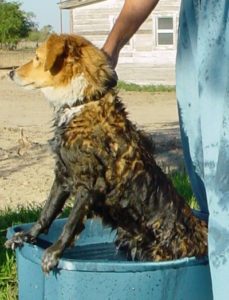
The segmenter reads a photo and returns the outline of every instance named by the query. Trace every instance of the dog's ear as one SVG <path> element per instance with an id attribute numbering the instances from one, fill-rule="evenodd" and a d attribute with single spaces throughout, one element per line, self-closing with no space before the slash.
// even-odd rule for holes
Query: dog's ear
<path id="1" fill-rule="evenodd" d="M 46 48 L 47 52 L 46 53 L 46 57 L 44 66 L 44 70 L 47 71 L 51 69 L 54 65 L 58 57 L 63 54 L 65 47 L 65 41 L 62 37 L 55 34 L 51 34 L 46 42 Z"/>

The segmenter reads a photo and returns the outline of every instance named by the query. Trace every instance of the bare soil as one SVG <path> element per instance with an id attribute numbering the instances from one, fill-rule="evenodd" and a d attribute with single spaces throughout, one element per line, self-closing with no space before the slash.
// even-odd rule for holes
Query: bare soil
<path id="1" fill-rule="evenodd" d="M 17 86 L 5 77 L 5 72 L 1 71 L 0 76 L 0 101 L 1 105 L 0 114 L 0 210 L 7 208 L 7 207 L 14 208 L 18 206 L 27 206 L 33 204 L 40 204 L 46 199 L 53 180 L 54 161 L 53 156 L 49 147 L 48 141 L 52 136 L 53 111 L 44 97 L 39 91 L 27 91 Z M 158 162 L 166 171 L 183 166 L 182 152 L 180 143 L 179 130 L 177 111 L 175 93 L 171 92 L 155 93 L 157 94 L 138 92 L 125 92 L 121 91 L 120 93 L 123 100 L 129 113 L 129 118 L 142 129 L 151 134 L 155 144 L 155 157 Z"/>

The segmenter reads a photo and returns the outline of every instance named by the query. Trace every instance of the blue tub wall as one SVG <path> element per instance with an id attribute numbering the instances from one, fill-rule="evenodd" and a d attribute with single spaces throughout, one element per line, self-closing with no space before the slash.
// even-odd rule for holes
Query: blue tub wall
<path id="1" fill-rule="evenodd" d="M 22 300 L 69 300 L 134 300 L 212 300 L 211 281 L 209 267 L 207 258 L 199 260 L 192 258 L 187 258 L 179 260 L 167 262 L 130 262 L 125 260 L 125 257 L 117 256 L 113 261 L 109 260 L 83 259 L 84 253 L 81 254 L 81 258 L 72 260 L 68 258 L 68 250 L 60 261 L 58 269 L 45 276 L 41 270 L 41 258 L 44 250 L 35 245 L 24 244 L 26 245 L 17 251 L 17 261 L 19 284 L 19 299 Z M 87 220 L 85 229 L 77 242 L 77 246 L 92 245 L 107 243 L 113 243 L 115 236 L 115 232 L 108 227 L 104 228 L 98 220 L 95 221 Z M 56 220 L 50 229 L 49 234 L 40 238 L 53 242 L 56 240 L 63 227 L 65 220 Z M 8 230 L 8 237 L 13 235 L 15 227 Z M 19 226 L 24 230 L 30 227 L 31 223 Z"/>

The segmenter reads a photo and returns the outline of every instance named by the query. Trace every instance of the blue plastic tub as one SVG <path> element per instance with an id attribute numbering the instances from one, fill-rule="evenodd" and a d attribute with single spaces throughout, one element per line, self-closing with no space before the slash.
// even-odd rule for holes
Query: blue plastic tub
<path id="1" fill-rule="evenodd" d="M 45 247 L 57 239 L 66 220 L 62 219 L 55 221 L 50 229 L 49 234 L 41 236 L 37 245 L 26 244 L 16 252 L 17 260 L 17 267 L 19 283 L 19 300 L 26 300 L 98 300 L 192 300 L 212 300 L 211 282 L 208 262 L 207 258 L 199 260 L 192 258 L 187 258 L 178 260 L 163 262 L 131 262 L 126 260 L 124 255 L 118 254 L 113 243 L 115 236 L 115 232 L 110 229 L 101 225 L 100 221 L 87 220 L 86 226 L 79 239 L 76 246 L 65 252 L 57 268 L 47 276 L 42 273 L 41 266 L 41 258 Z M 11 237 L 16 231 L 28 229 L 32 224 L 26 224 L 8 229 L 7 238 Z"/>

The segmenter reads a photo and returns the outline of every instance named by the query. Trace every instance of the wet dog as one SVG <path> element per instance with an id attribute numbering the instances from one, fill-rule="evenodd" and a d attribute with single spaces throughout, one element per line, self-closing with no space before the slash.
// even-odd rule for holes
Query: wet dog
<path id="1" fill-rule="evenodd" d="M 28 232 L 17 233 L 12 239 L 6 242 L 6 246 L 12 248 L 22 246 L 24 242 L 35 242 L 39 234 L 47 232 L 51 224 L 61 211 L 67 199 L 71 196 L 75 202 L 68 219 L 58 240 L 51 246 L 45 250 L 42 262 L 43 271 L 48 272 L 57 265 L 58 261 L 66 247 L 70 246 L 84 228 L 84 222 L 87 217 L 100 216 L 103 222 L 117 229 L 116 245 L 126 251 L 127 255 L 133 259 L 151 261 L 169 260 L 189 256 L 204 256 L 207 252 L 207 226 L 205 222 L 196 218 L 184 200 L 176 191 L 168 178 L 156 164 L 153 155 L 153 147 L 150 140 L 129 121 L 123 105 L 115 89 L 116 81 L 115 73 L 109 65 L 106 55 L 83 37 L 71 35 L 51 35 L 48 39 L 36 52 L 34 59 L 14 71 L 10 71 L 10 78 L 18 84 L 24 87 L 34 89 L 40 89 L 55 107 L 55 133 L 52 142 L 52 147 L 56 157 L 55 179 L 47 201 L 38 220 Z"/>

